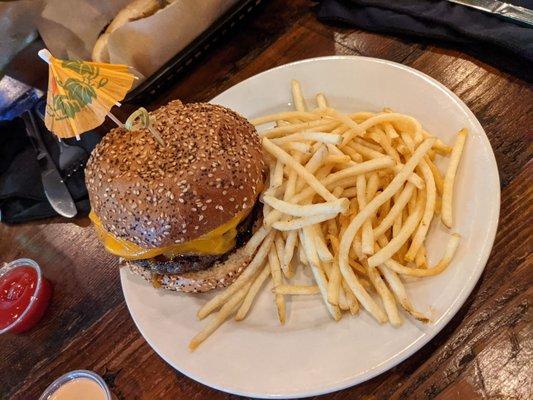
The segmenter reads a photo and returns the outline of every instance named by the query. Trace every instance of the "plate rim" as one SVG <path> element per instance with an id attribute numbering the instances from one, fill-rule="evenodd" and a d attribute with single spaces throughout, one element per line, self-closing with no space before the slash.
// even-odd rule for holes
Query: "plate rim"
<path id="1" fill-rule="evenodd" d="M 371 379 L 393 368 L 413 355 L 440 333 L 444 328 L 459 311 L 471 294 L 485 269 L 493 247 L 499 223 L 499 217 L 501 205 L 501 189 L 499 172 L 494 152 L 489 139 L 483 127 L 473 112 L 457 95 L 443 84 L 430 76 L 414 68 L 389 60 L 371 57 L 346 55 L 336 55 L 332 56 L 314 57 L 288 63 L 271 68 L 249 77 L 231 86 L 208 101 L 210 103 L 216 103 L 218 98 L 237 87 L 257 79 L 273 71 L 301 64 L 333 60 L 340 61 L 362 60 L 383 64 L 404 70 L 424 80 L 447 94 L 467 115 L 478 131 L 482 140 L 488 145 L 489 153 L 489 168 L 494 171 L 492 184 L 499 188 L 494 193 L 494 199 L 493 206 L 489 213 L 491 217 L 487 226 L 487 240 L 481 250 L 479 259 L 482 266 L 465 282 L 457 296 L 440 318 L 434 325 L 434 330 L 429 333 L 425 332 L 395 355 L 359 375 L 316 390 L 287 393 L 273 393 L 269 394 L 238 390 L 224 385 L 212 384 L 202 377 L 197 376 L 187 369 L 179 369 L 144 334 L 128 301 L 129 296 L 124 286 L 125 276 L 129 271 L 120 270 L 120 281 L 127 308 L 138 330 L 149 345 L 167 364 L 187 377 L 211 388 L 228 393 L 243 396 L 267 399 L 278 399 L 283 398 L 290 399 L 321 395 L 331 393 L 355 386 Z"/>

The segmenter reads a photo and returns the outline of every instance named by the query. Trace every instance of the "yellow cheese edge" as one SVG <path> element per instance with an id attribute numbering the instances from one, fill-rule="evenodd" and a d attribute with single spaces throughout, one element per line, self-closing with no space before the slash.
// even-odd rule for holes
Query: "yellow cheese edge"
<path id="1" fill-rule="evenodd" d="M 237 235 L 237 226 L 246 216 L 248 212 L 242 212 L 238 214 L 228 222 L 201 236 L 196 239 L 186 242 L 163 247 L 146 249 L 136 244 L 114 236 L 105 230 L 98 216 L 91 210 L 89 216 L 95 228 L 97 235 L 107 251 L 112 254 L 130 260 L 149 259 L 163 254 L 169 258 L 182 254 L 215 255 L 225 254 L 235 246 L 235 239 Z"/>

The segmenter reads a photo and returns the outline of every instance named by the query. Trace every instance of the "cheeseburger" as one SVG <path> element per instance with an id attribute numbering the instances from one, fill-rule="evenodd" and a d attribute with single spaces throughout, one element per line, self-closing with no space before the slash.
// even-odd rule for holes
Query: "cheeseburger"
<path id="1" fill-rule="evenodd" d="M 202 292 L 231 284 L 247 265 L 250 259 L 242 254 L 242 246 L 251 235 L 259 215 L 256 202 L 263 185 L 264 167 L 261 143 L 253 125 L 236 113 L 221 106 L 203 103 L 184 104 L 179 101 L 173 101 L 151 113 L 153 125 L 159 132 L 164 144 L 160 145 L 147 129 L 129 131 L 119 127 L 111 130 L 96 147 L 86 167 L 86 183 L 92 209 L 90 216 L 99 237 L 107 251 L 122 258 L 131 270 L 152 282 L 157 287 L 187 292 Z"/>

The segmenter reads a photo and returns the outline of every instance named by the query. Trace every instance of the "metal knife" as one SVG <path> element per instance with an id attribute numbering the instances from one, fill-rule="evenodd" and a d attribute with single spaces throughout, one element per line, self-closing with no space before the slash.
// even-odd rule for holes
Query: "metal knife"
<path id="1" fill-rule="evenodd" d="M 58 170 L 47 149 L 41 136 L 41 133 L 34 115 L 31 111 L 25 111 L 22 115 L 25 125 L 27 134 L 31 142 L 37 153 L 37 158 L 41 171 L 41 178 L 45 194 L 52 208 L 59 214 L 65 217 L 70 218 L 74 217 L 77 213 L 75 203 L 69 191 Z"/>
<path id="2" fill-rule="evenodd" d="M 451 2 L 473 8 L 493 14 L 497 14 L 504 17 L 516 20 L 529 25 L 533 25 L 533 11 L 527 8 L 522 7 L 496 0 L 447 0 Z"/>

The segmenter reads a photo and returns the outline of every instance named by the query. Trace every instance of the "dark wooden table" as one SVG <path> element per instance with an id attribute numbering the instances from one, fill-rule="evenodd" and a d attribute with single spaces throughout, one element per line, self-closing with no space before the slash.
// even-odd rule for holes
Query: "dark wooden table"
<path id="1" fill-rule="evenodd" d="M 365 383 L 328 396 L 334 399 L 530 399 L 533 395 L 533 332 L 529 304 L 532 297 L 531 215 L 533 186 L 531 180 L 533 172 L 531 137 L 533 92 L 527 83 L 455 50 L 358 30 L 323 25 L 317 21 L 311 9 L 312 3 L 304 0 L 290 1 L 275 0 L 269 3 L 260 14 L 230 37 L 186 77 L 147 106 L 152 108 L 176 98 L 186 101 L 205 101 L 244 79 L 272 67 L 304 58 L 337 54 L 371 56 L 399 62 L 417 69 L 437 79 L 457 94 L 474 112 L 486 131 L 496 154 L 501 179 L 502 201 L 499 229 L 491 256 L 481 279 L 462 309 L 441 333 L 417 353 L 393 369 Z M 47 385 L 58 376 L 73 369 L 92 369 L 103 376 L 119 399 L 234 399 L 238 397 L 214 390 L 195 382 L 172 369 L 151 349 L 136 328 L 126 308 L 120 284 L 116 258 L 105 253 L 85 219 L 75 223 L 55 219 L 19 226 L 0 226 L 0 262 L 27 256 L 38 261 L 55 284 L 55 291 L 51 305 L 40 325 L 31 332 L 19 336 L 5 335 L 0 338 L 0 399 L 36 399 Z"/>

